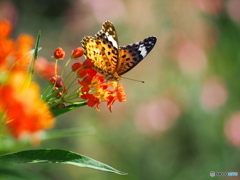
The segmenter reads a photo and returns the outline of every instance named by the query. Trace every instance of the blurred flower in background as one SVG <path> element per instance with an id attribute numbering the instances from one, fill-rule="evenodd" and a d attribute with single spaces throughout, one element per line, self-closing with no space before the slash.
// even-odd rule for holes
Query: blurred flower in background
<path id="1" fill-rule="evenodd" d="M 0 20 L 5 19 L 9 21 L 10 21 L 14 26 L 17 21 L 19 17 L 18 16 L 18 10 L 16 6 L 13 2 L 9 1 L 1 1 L 0 4 Z"/>
<path id="2" fill-rule="evenodd" d="M 221 13 L 223 9 L 223 1 L 221 0 L 217 0 L 213 1 L 209 0 L 195 0 L 197 5 L 201 11 L 202 10 L 205 13 L 212 15 L 219 15 L 219 13 Z"/>
<path id="3" fill-rule="evenodd" d="M 36 60 L 35 67 L 35 69 L 37 73 L 45 79 L 47 80 L 55 75 L 55 64 L 54 62 L 50 62 L 45 58 L 41 56 Z M 57 67 L 57 70 L 59 74 L 60 68 L 61 67 Z"/>
<path id="4" fill-rule="evenodd" d="M 190 74 L 197 73 L 201 72 L 207 68 L 207 58 L 205 53 L 204 50 L 199 47 L 199 46 L 192 42 L 187 40 L 184 41 L 180 43 L 179 44 L 176 51 L 176 59 L 179 66 L 182 71 Z"/>
<path id="5" fill-rule="evenodd" d="M 27 34 L 20 34 L 16 40 L 10 39 L 10 35 L 12 28 L 10 22 L 6 21 L 0 21 L 0 62 L 1 66 L 0 68 L 1 72 L 0 91 L 0 113 L 2 121 L 8 127 L 10 131 L 15 137 L 20 138 L 30 138 L 35 144 L 40 140 L 39 133 L 42 131 L 53 127 L 54 119 L 46 103 L 40 99 L 40 95 L 39 88 L 37 84 L 31 81 L 31 73 L 28 71 L 33 58 L 32 54 L 29 52 L 32 50 L 34 41 L 33 37 Z"/>
<path id="6" fill-rule="evenodd" d="M 163 133 L 169 129 L 174 123 L 181 114 L 181 111 L 179 106 L 175 101 L 170 98 L 165 97 L 158 100 L 155 100 L 151 102 L 140 105 L 136 111 L 135 116 L 135 123 L 137 128 L 142 132 L 148 134 L 152 134 Z"/>
<path id="7" fill-rule="evenodd" d="M 227 119 L 227 120 L 224 127 L 225 135 L 230 143 L 235 146 L 240 147 L 240 113 L 239 111 L 234 113 Z"/>
<path id="8" fill-rule="evenodd" d="M 230 18 L 237 23 L 239 23 L 240 21 L 240 11 L 239 13 L 240 2 L 237 0 L 228 0 L 226 6 L 227 12 Z"/>
<path id="9" fill-rule="evenodd" d="M 228 97 L 228 93 L 226 87 L 221 80 L 220 80 L 216 78 L 210 78 L 204 85 L 202 89 L 201 96 L 201 102 L 204 107 L 208 109 L 215 109 L 221 106 L 225 103 L 226 103 Z"/>
<path id="10" fill-rule="evenodd" d="M 98 22 L 101 23 L 111 18 L 112 21 L 116 20 L 122 17 L 126 11 L 123 3 L 122 0 L 102 0 L 100 4 L 98 0 L 84 0 L 84 3 L 88 4 L 91 8 L 94 15 Z"/>

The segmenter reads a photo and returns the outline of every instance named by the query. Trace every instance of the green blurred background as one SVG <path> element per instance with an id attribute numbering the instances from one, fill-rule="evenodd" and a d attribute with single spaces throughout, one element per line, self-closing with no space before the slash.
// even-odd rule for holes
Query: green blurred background
<path id="1" fill-rule="evenodd" d="M 144 84 L 128 80 L 121 80 L 127 95 L 127 101 L 123 103 L 115 103 L 110 114 L 105 104 L 101 105 L 101 112 L 97 111 L 93 108 L 86 107 L 80 108 L 58 118 L 55 129 L 63 129 L 75 127 L 82 129 L 94 129 L 94 133 L 87 135 L 75 137 L 70 137 L 49 141 L 43 141 L 39 148 L 59 148 L 76 152 L 96 159 L 128 174 L 124 176 L 66 165 L 54 164 L 38 164 L 16 167 L 22 178 L 15 179 L 47 179 L 70 180 L 74 179 L 89 180 L 107 179 L 122 180 L 157 180 L 161 179 L 178 180 L 194 179 L 201 180 L 210 179 L 210 171 L 221 172 L 240 172 L 240 28 L 240 0 L 174 0 L 170 1 L 164 0 L 100 0 L 11 0 L 6 1 L 0 1 L 0 18 L 10 20 L 14 25 L 13 38 L 22 33 L 28 33 L 36 37 L 39 29 L 42 33 L 40 55 L 52 61 L 51 57 L 56 47 L 62 47 L 66 52 L 67 57 L 71 56 L 71 51 L 77 47 L 81 46 L 80 41 L 84 36 L 93 35 L 100 29 L 103 22 L 109 20 L 113 22 L 117 31 L 120 45 L 124 45 L 139 41 L 146 37 L 154 35 L 158 38 L 155 48 L 139 65 L 124 76 L 145 81 Z M 220 179 L 235 180 L 240 179 L 240 173 L 238 177 L 215 177 L 211 179 Z M 39 77 L 35 79 L 42 84 L 43 91 L 48 83 Z"/>

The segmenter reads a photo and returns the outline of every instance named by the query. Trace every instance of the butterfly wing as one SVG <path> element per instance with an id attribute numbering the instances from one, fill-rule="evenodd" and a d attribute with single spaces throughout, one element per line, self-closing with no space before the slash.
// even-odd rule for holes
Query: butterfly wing
<path id="1" fill-rule="evenodd" d="M 114 25 L 109 21 L 107 21 L 103 23 L 102 28 L 95 36 L 98 40 L 99 39 L 109 42 L 110 45 L 117 49 L 118 49 L 118 40 L 116 31 Z"/>
<path id="2" fill-rule="evenodd" d="M 85 50 L 85 56 L 88 58 L 93 60 L 95 68 L 102 74 L 107 75 L 112 75 L 115 73 L 117 65 L 118 57 L 118 41 L 116 31 L 112 23 L 108 21 L 106 21 L 103 25 L 101 30 L 94 36 L 96 37 L 85 37 L 82 41 L 82 45 Z"/>
<path id="3" fill-rule="evenodd" d="M 101 41 L 96 39 L 96 38 L 89 36 L 88 37 L 84 37 L 81 43 L 82 43 L 82 47 L 83 47 L 85 51 L 84 55 L 85 53 L 86 58 L 90 59 L 94 62 L 94 66 L 96 66 L 99 70 L 103 72 L 112 70 L 111 69 L 111 64 L 110 64 L 106 55 L 101 44 Z"/>
<path id="4" fill-rule="evenodd" d="M 119 61 L 118 63 L 116 72 L 120 75 L 124 74 L 130 70 L 134 67 L 140 62 L 147 56 L 154 46 L 157 40 L 157 38 L 153 36 L 151 36 L 137 43 L 132 44 L 125 46 L 119 48 Z"/>

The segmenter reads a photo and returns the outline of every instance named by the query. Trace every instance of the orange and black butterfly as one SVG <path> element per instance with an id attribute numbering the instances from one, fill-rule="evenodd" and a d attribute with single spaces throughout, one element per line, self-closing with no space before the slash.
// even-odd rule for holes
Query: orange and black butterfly
<path id="1" fill-rule="evenodd" d="M 84 49 L 86 58 L 92 59 L 94 63 L 94 67 L 100 74 L 104 75 L 106 80 L 115 81 L 120 81 L 120 76 L 124 74 L 133 68 L 147 56 L 154 46 L 156 42 L 157 38 L 153 36 L 146 38 L 140 42 L 124 46 L 119 47 L 118 42 L 117 34 L 113 24 L 108 21 L 104 22 L 101 30 L 93 37 L 89 36 L 84 38 L 81 42 Z"/>

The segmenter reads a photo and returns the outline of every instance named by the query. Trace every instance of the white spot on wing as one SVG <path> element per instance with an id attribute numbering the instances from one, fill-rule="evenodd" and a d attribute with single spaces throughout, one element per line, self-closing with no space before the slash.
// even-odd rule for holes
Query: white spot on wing
<path id="1" fill-rule="evenodd" d="M 109 33 L 108 32 L 104 33 L 106 34 L 107 38 L 111 43 L 112 41 L 112 45 L 116 48 L 118 48 L 118 44 L 117 43 L 114 39 L 113 36 L 109 35 Z"/>
<path id="2" fill-rule="evenodd" d="M 141 44 L 139 47 L 138 51 L 140 51 L 140 55 L 141 54 L 143 58 L 146 57 L 147 53 L 146 46 L 145 48 L 144 44 Z"/>

